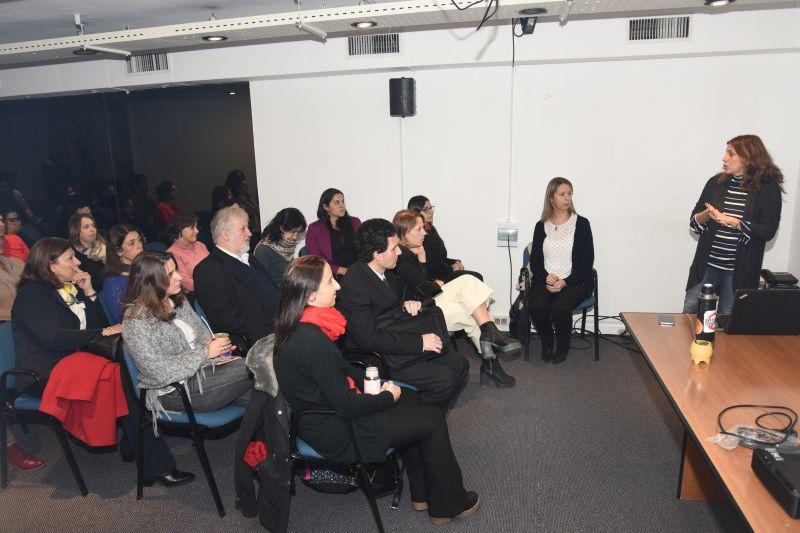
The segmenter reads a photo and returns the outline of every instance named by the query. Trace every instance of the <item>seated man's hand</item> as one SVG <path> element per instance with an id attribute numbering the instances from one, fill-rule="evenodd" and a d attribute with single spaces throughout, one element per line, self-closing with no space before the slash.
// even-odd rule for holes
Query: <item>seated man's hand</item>
<path id="1" fill-rule="evenodd" d="M 438 335 L 433 333 L 430 333 L 422 335 L 423 343 L 423 351 L 431 351 L 437 353 L 441 353 L 442 346 L 442 342 Z"/>
<path id="2" fill-rule="evenodd" d="M 405 301 L 403 305 L 404 309 L 408 313 L 412 316 L 416 316 L 419 312 L 422 306 L 421 302 L 417 301 Z"/>

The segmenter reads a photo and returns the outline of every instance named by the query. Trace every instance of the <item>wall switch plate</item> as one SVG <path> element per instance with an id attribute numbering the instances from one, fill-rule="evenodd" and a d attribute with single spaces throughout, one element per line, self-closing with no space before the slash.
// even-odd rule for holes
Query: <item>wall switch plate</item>
<path id="1" fill-rule="evenodd" d="M 511 221 L 513 222 L 501 222 L 498 224 L 497 243 L 497 247 L 516 247 L 518 240 L 518 223 Z"/>

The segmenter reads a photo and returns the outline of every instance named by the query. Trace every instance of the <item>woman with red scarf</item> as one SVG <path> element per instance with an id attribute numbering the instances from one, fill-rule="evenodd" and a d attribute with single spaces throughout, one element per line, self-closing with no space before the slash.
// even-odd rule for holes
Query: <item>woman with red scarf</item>
<path id="1" fill-rule="evenodd" d="M 346 319 L 334 306 L 339 286 L 328 263 L 319 256 L 305 256 L 295 261 L 285 275 L 277 314 L 274 351 L 275 371 L 282 393 L 295 413 L 310 410 L 334 410 L 338 415 L 307 415 L 299 420 L 298 435 L 329 460 L 347 463 L 354 462 L 356 457 L 345 419 L 352 421 L 362 459 L 366 463 L 384 462 L 389 447 L 401 450 L 408 475 L 413 509 L 427 512 L 431 522 L 438 525 L 448 523 L 454 517 L 465 518 L 473 514 L 479 506 L 478 494 L 464 489 L 460 468 L 453 452 L 445 419 L 440 409 L 421 405 L 415 393 L 387 381 L 376 395 L 363 394 L 358 387 L 363 381 L 357 370 L 346 363 L 335 342 L 345 331 Z"/>

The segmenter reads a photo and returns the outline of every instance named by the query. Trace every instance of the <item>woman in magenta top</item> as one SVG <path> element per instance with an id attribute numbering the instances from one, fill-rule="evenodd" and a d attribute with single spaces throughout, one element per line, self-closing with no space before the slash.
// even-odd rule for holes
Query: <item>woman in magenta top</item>
<path id="1" fill-rule="evenodd" d="M 329 188 L 322 193 L 319 203 L 317 213 L 318 220 L 309 225 L 306 234 L 306 247 L 308 255 L 318 255 L 323 257 L 327 260 L 336 276 L 343 276 L 349 267 L 356 261 L 355 232 L 359 229 L 361 222 L 358 218 L 350 216 L 347 212 L 343 193 L 335 188 Z"/>
<path id="2" fill-rule="evenodd" d="M 171 220 L 167 230 L 168 239 L 174 242 L 167 251 L 173 255 L 176 261 L 177 269 L 181 277 L 181 287 L 187 293 L 194 293 L 193 271 L 199 262 L 209 255 L 207 247 L 198 240 L 197 218 L 193 215 L 183 214 L 176 216 Z"/>

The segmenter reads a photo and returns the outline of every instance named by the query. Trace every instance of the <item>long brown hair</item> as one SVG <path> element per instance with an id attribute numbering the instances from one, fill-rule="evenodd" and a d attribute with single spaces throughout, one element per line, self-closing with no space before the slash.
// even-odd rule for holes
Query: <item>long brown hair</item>
<path id="1" fill-rule="evenodd" d="M 273 354 L 273 358 L 277 358 L 283 345 L 289 336 L 294 331 L 312 293 L 319 289 L 327 262 L 320 256 L 310 255 L 296 259 L 291 265 L 284 276 L 281 285 L 281 291 L 275 324 L 275 338 Z"/>
<path id="2" fill-rule="evenodd" d="M 174 310 L 165 308 L 164 304 L 170 284 L 170 280 L 166 270 L 167 262 L 172 261 L 177 265 L 172 253 L 152 251 L 144 251 L 132 262 L 128 283 L 124 294 L 121 300 L 121 306 L 125 311 L 125 317 L 134 318 L 146 318 L 151 315 L 162 321 L 168 321 L 174 319 L 175 315 Z M 176 308 L 184 302 L 185 298 L 182 292 L 169 297 Z"/>
<path id="3" fill-rule="evenodd" d="M 52 286 L 58 289 L 63 284 L 50 269 L 50 264 L 56 260 L 65 252 L 71 248 L 70 242 L 62 238 L 50 237 L 45 237 L 36 242 L 30 250 L 20 279 L 19 286 L 29 282 L 34 282 Z"/>
<path id="4" fill-rule="evenodd" d="M 129 233 L 137 233 L 144 244 L 145 238 L 141 231 L 137 227 L 127 224 L 119 224 L 112 227 L 109 231 L 109 239 L 107 246 L 105 267 L 102 273 L 103 278 L 121 275 L 125 268 L 122 263 L 119 253 L 121 252 L 122 246 Z"/>
<path id="5" fill-rule="evenodd" d="M 774 163 L 771 156 L 758 135 L 746 134 L 731 138 L 727 143 L 745 163 L 745 172 L 742 178 L 742 188 L 760 191 L 766 183 L 775 183 L 784 192 L 782 185 L 784 180 L 782 172 Z M 723 172 L 717 175 L 717 182 L 722 184 L 730 175 Z"/>
<path id="6" fill-rule="evenodd" d="M 96 240 L 89 249 L 83 252 L 82 247 L 83 246 L 80 240 L 80 232 L 83 219 L 90 219 L 97 225 L 94 217 L 89 214 L 73 214 L 68 221 L 69 239 L 73 247 L 77 250 L 82 252 L 91 259 L 105 263 L 106 259 L 106 245 L 105 240 L 98 231 Z"/>
<path id="7" fill-rule="evenodd" d="M 556 177 L 551 179 L 547 186 L 544 201 L 543 211 L 540 220 L 544 222 L 552 217 L 553 211 L 552 200 L 559 186 L 564 184 L 569 185 L 570 189 L 574 190 L 572 183 L 568 179 L 561 177 Z M 571 203 L 568 209 L 569 214 L 571 215 L 576 213 L 574 203 Z"/>
<path id="8" fill-rule="evenodd" d="M 425 221 L 421 212 L 409 209 L 397 211 L 392 222 L 397 233 L 399 239 L 404 242 L 405 240 L 405 235 L 415 227 L 417 218 L 421 219 L 424 225 Z"/>

